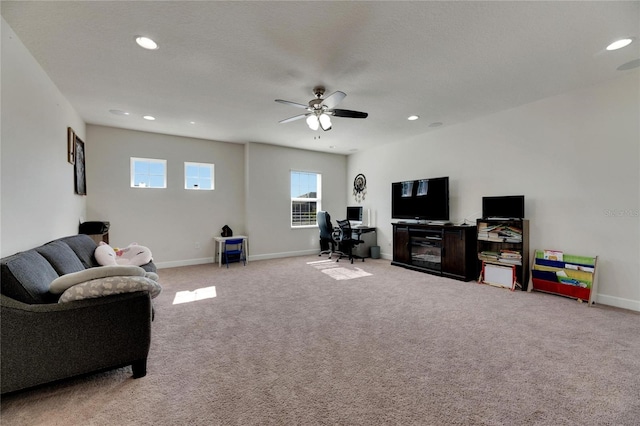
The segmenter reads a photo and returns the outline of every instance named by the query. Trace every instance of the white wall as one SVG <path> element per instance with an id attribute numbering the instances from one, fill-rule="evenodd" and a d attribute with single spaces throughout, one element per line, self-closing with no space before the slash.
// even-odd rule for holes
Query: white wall
<path id="1" fill-rule="evenodd" d="M 244 145 L 97 126 L 88 124 L 86 146 L 87 200 L 87 220 L 108 220 L 111 225 L 109 234 L 111 247 L 122 247 L 134 242 L 151 248 L 156 263 L 161 267 L 212 262 L 214 253 L 213 237 L 220 235 L 222 226 L 228 224 L 237 235 L 245 232 Z M 167 189 L 130 188 L 130 157 L 167 159 Z M 215 189 L 211 191 L 184 190 L 184 162 L 214 163 L 215 167 Z"/>
<path id="2" fill-rule="evenodd" d="M 451 219 L 456 223 L 481 216 L 481 196 L 525 194 L 526 217 L 530 220 L 530 249 L 555 249 L 574 254 L 598 255 L 599 283 L 597 302 L 640 310 L 640 132 L 639 72 L 635 70 L 606 84 L 543 100 L 466 123 L 429 132 L 402 143 L 394 143 L 348 156 L 348 180 L 363 172 L 367 178 L 368 193 L 363 205 L 376 213 L 379 245 L 385 258 L 391 258 L 392 230 L 390 212 L 390 182 L 410 179 L 449 176 Z"/>
<path id="3" fill-rule="evenodd" d="M 85 126 L 82 120 L 21 42 L 3 18 L 1 24 L 1 144 L 0 148 L 1 164 L 1 183 L 0 255 L 5 256 L 33 247 L 62 236 L 77 234 L 80 217 L 85 215 L 86 197 L 74 195 L 74 166 L 67 162 L 67 127 L 71 126 L 80 138 L 85 138 Z"/>
<path id="4" fill-rule="evenodd" d="M 317 227 L 298 229 L 292 229 L 290 223 L 290 170 L 317 172 L 322 175 L 322 209 L 328 211 L 334 219 L 343 218 L 346 213 L 345 199 L 346 159 L 344 155 L 329 154 L 279 147 L 271 145 L 253 143 L 247 145 L 246 155 L 247 185 L 246 219 L 247 231 L 250 238 L 250 257 L 257 259 L 300 255 L 319 252 L 319 232 Z"/>

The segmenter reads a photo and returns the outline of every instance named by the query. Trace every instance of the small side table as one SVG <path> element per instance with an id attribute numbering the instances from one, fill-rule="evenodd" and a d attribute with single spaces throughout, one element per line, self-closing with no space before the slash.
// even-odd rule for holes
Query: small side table
<path id="1" fill-rule="evenodd" d="M 214 245 L 215 249 L 214 250 L 214 262 L 217 256 L 218 266 L 221 267 L 222 251 L 222 246 L 225 241 L 231 239 L 243 239 L 243 244 L 245 252 L 246 262 L 248 265 L 249 261 L 249 253 L 248 240 L 248 236 L 240 235 L 229 237 L 223 237 L 219 236 L 214 238 L 217 244 Z"/>
<path id="2" fill-rule="evenodd" d="M 106 233 L 100 234 L 88 234 L 94 241 L 97 244 L 101 243 L 99 242 L 104 242 L 107 244 L 109 244 L 109 234 L 107 231 Z"/>

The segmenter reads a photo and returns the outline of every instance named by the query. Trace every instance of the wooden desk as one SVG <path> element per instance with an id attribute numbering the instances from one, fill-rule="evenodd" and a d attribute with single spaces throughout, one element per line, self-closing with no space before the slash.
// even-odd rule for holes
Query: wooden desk
<path id="1" fill-rule="evenodd" d="M 243 239 L 243 248 L 245 252 L 246 263 L 249 263 L 248 238 L 248 236 L 239 235 L 235 236 L 229 237 L 224 237 L 218 236 L 213 239 L 218 243 L 213 246 L 215 247 L 214 252 L 214 262 L 217 256 L 219 267 L 221 267 L 222 249 L 223 244 L 226 240 L 235 239 Z"/>

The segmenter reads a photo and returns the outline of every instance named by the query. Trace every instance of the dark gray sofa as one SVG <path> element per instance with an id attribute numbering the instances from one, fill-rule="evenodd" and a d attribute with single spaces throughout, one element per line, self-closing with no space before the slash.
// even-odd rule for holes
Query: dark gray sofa
<path id="1" fill-rule="evenodd" d="M 97 245 L 88 235 L 76 235 L 58 239 L 33 249 L 0 259 L 1 270 L 0 293 L 1 308 L 0 317 L 0 350 L 1 370 L 0 387 L 3 394 L 86 373 L 131 365 L 134 379 L 145 376 L 147 359 L 150 344 L 153 309 L 149 291 L 140 291 L 57 304 L 59 296 L 49 292 L 49 286 L 52 281 L 62 275 L 98 266 L 93 254 Z M 151 262 L 142 268 L 150 272 L 156 272 L 156 266 Z"/>

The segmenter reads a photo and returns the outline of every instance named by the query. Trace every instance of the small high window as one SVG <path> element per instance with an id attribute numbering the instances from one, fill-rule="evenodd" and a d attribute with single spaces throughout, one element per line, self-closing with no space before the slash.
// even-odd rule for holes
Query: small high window
<path id="1" fill-rule="evenodd" d="M 131 173 L 131 177 L 130 186 L 137 188 L 167 188 L 166 160 L 158 159 L 139 158 L 131 157 L 130 161 Z"/>
<path id="2" fill-rule="evenodd" d="M 184 163 L 185 177 L 185 189 L 200 190 L 214 190 L 214 164 L 202 163 L 186 162 Z"/>

